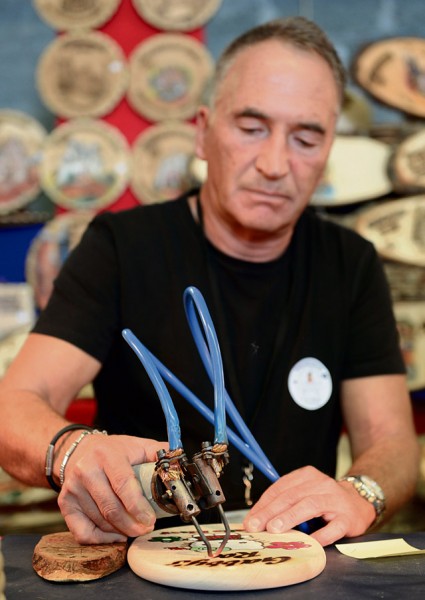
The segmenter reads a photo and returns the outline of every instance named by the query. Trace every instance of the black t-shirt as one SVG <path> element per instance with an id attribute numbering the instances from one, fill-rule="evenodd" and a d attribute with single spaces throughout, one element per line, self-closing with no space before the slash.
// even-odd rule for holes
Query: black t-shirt
<path id="1" fill-rule="evenodd" d="M 51 299 L 34 330 L 70 341 L 102 362 L 102 368 L 94 383 L 98 405 L 97 424 L 110 431 L 166 440 L 165 420 L 157 396 L 140 362 L 122 338 L 121 330 L 128 327 L 195 394 L 212 408 L 213 391 L 187 326 L 182 299 L 185 287 L 196 286 L 203 294 L 213 318 L 225 361 L 226 383 L 231 396 L 259 442 L 280 475 L 308 463 L 333 476 L 341 424 L 339 388 L 344 379 L 404 371 L 389 294 L 380 262 L 372 245 L 353 232 L 318 218 L 313 212 L 307 211 L 298 222 L 289 248 L 283 257 L 271 263 L 253 265 L 224 256 L 216 250 L 206 253 L 202 232 L 192 217 L 186 199 L 140 207 L 114 214 L 98 215 L 61 271 Z M 288 389 L 288 379 L 301 359 L 313 359 L 326 368 L 332 381 L 330 397 L 323 406 L 311 410 L 296 402 Z M 178 393 L 172 393 L 180 420 L 184 447 L 188 454 L 199 450 L 201 441 L 212 439 L 213 429 Z M 240 507 L 244 492 L 241 468 L 247 461 L 231 446 L 231 459 L 223 479 L 227 508 Z M 270 482 L 260 473 L 255 473 L 252 496 L 258 497 Z M 211 281 L 211 269 L 219 291 L 219 302 Z M 236 374 L 237 384 L 232 386 L 232 370 Z"/>

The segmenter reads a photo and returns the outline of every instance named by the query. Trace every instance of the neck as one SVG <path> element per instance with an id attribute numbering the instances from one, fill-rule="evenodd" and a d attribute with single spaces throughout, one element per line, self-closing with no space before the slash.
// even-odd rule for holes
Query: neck
<path id="1" fill-rule="evenodd" d="M 190 210 L 196 222 L 200 221 L 205 236 L 217 249 L 231 257 L 250 262 L 267 262 L 275 260 L 283 254 L 289 245 L 293 232 L 292 228 L 274 235 L 248 230 L 236 223 L 229 223 L 223 220 L 210 209 L 207 202 L 203 201 L 201 196 L 190 196 L 189 201 Z M 198 214 L 198 201 L 201 214 Z"/>

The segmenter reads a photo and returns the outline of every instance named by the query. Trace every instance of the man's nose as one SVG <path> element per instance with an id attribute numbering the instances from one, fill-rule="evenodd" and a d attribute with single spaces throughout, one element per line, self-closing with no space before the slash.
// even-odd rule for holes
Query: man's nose
<path id="1" fill-rule="evenodd" d="M 281 178 L 287 174 L 289 170 L 289 152 L 286 139 L 281 135 L 275 134 L 267 137 L 262 143 L 256 159 L 256 168 L 266 177 L 270 179 L 277 179 Z"/>

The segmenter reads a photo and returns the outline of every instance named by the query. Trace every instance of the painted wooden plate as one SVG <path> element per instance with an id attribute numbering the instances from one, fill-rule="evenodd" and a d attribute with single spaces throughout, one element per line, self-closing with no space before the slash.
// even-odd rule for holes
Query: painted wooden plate
<path id="1" fill-rule="evenodd" d="M 110 36 L 98 31 L 80 31 L 65 33 L 57 37 L 44 51 L 37 66 L 36 79 L 42 101 L 52 112 L 64 118 L 86 117 L 101 117 L 111 112 L 123 97 L 127 89 L 128 81 L 128 68 L 124 53 L 119 45 Z"/>
<path id="2" fill-rule="evenodd" d="M 8 214 L 26 205 L 34 199 L 40 191 L 40 186 L 38 169 L 41 156 L 41 149 L 47 133 L 43 126 L 31 116 L 19 111 L 9 110 L 0 110 L 0 214 Z"/>
<path id="3" fill-rule="evenodd" d="M 419 195 L 380 203 L 359 213 L 355 228 L 362 236 L 371 241 L 382 256 L 389 259 L 425 267 L 425 195 Z"/>
<path id="4" fill-rule="evenodd" d="M 168 119 L 186 119 L 191 118 L 195 115 L 198 105 L 202 102 L 205 91 L 213 72 L 213 59 L 203 44 L 188 35 L 163 33 L 153 36 L 140 44 L 136 48 L 132 53 L 129 60 L 130 80 L 127 96 L 129 102 L 135 110 L 152 121 L 162 121 Z"/>
<path id="5" fill-rule="evenodd" d="M 163 30 L 184 31 L 190 31 L 198 28 L 204 25 L 218 10 L 223 0 L 132 0 L 134 6 L 139 15 L 147 22 L 156 27 Z"/>
<path id="6" fill-rule="evenodd" d="M 312 198 L 311 204 L 319 206 L 338 206 L 351 203 L 361 202 L 382 196 L 390 192 L 393 187 L 387 171 L 388 162 L 392 151 L 389 146 L 383 142 L 364 136 L 336 136 L 323 177 Z"/>
<path id="7" fill-rule="evenodd" d="M 395 316 L 400 337 L 401 349 L 406 367 L 409 390 L 413 391 L 425 388 L 425 301 L 420 302 L 395 302 L 393 306 Z"/>
<path id="8" fill-rule="evenodd" d="M 69 209 L 80 210 L 90 210 L 104 207 L 114 202 L 125 189 L 130 179 L 131 163 L 131 153 L 126 139 L 118 129 L 104 121 L 80 118 L 69 121 L 58 126 L 46 138 L 40 170 L 40 178 L 42 187 L 48 196 L 58 205 Z"/>
<path id="9" fill-rule="evenodd" d="M 190 160 L 194 154 L 196 129 L 193 124 L 170 121 L 153 125 L 141 133 L 136 139 L 132 146 L 133 158 L 133 164 L 138 166 L 132 172 L 131 187 L 136 197 L 142 203 L 153 203 L 176 198 L 188 188 L 188 172 Z"/>
<path id="10" fill-rule="evenodd" d="M 121 0 L 34 0 L 34 8 L 41 18 L 49 25 L 58 30 L 62 31 L 80 28 L 95 28 L 100 27 L 110 20 L 118 8 Z"/>
<path id="11" fill-rule="evenodd" d="M 321 545 L 311 537 L 298 531 L 290 531 L 282 534 L 258 533 L 246 533 L 240 525 L 231 525 L 232 532 L 227 545 L 218 558 L 211 558 L 207 556 L 206 548 L 192 525 L 158 530 L 136 539 L 129 548 L 127 558 L 130 568 L 139 576 L 150 581 L 173 587 L 203 590 L 226 591 L 265 589 L 291 585 L 314 578 L 322 572 L 326 563 L 326 555 Z M 223 528 L 219 525 L 208 525 L 202 527 L 213 548 L 218 548 L 223 536 Z"/>
<path id="12" fill-rule="evenodd" d="M 390 161 L 390 175 L 392 179 L 394 188 L 401 193 L 405 192 L 422 191 L 425 189 L 425 127 L 408 136 L 401 142 L 396 147 Z"/>
<path id="13" fill-rule="evenodd" d="M 362 49 L 355 59 L 353 66 L 354 76 L 359 84 L 377 99 L 386 104 L 410 114 L 421 117 L 425 117 L 425 39 L 410 37 L 398 37 L 381 40 L 373 43 Z"/>

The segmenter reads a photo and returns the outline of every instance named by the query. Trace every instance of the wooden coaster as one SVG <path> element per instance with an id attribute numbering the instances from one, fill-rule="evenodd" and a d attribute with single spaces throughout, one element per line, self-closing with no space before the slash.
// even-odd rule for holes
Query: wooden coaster
<path id="1" fill-rule="evenodd" d="M 204 25 L 218 10 L 223 0 L 171 0 L 132 0 L 135 9 L 144 20 L 154 26 L 164 30 L 183 31 L 190 31 L 198 28 Z"/>
<path id="2" fill-rule="evenodd" d="M 383 257 L 413 265 L 425 266 L 425 195 L 419 195 L 386 202 L 380 203 L 359 213 L 355 226 L 358 233 L 373 243 L 378 251 Z"/>
<path id="3" fill-rule="evenodd" d="M 75 119 L 57 126 L 46 138 L 40 170 L 41 186 L 49 197 L 57 204 L 69 209 L 90 210 L 101 208 L 113 203 L 125 189 L 130 179 L 131 163 L 130 149 L 126 139 L 118 129 L 104 121 L 92 119 Z"/>
<path id="4" fill-rule="evenodd" d="M 153 121 L 162 121 L 168 119 L 187 119 L 194 116 L 198 106 L 202 101 L 204 93 L 213 71 L 213 59 L 203 44 L 188 35 L 163 33 L 153 36 L 136 47 L 129 59 L 130 81 L 127 96 L 129 102 L 137 112 Z"/>
<path id="5" fill-rule="evenodd" d="M 120 0 L 34 0 L 34 8 L 42 19 L 49 25 L 58 30 L 63 31 L 79 28 L 95 28 L 100 27 L 110 20 L 116 11 L 121 1 Z"/>
<path id="6" fill-rule="evenodd" d="M 226 547 L 218 558 L 209 558 L 204 545 L 193 526 L 185 526 L 159 530 L 135 539 L 128 551 L 128 562 L 131 569 L 139 576 L 150 581 L 174 587 L 203 590 L 226 591 L 263 589 L 290 585 L 312 579 L 322 572 L 326 563 L 326 556 L 324 550 L 316 540 L 300 532 L 290 531 L 282 534 L 258 533 L 248 533 L 243 530 L 241 525 L 231 525 L 232 534 Z M 215 550 L 221 542 L 223 535 L 223 528 L 218 525 L 201 526 Z"/>
<path id="7" fill-rule="evenodd" d="M 128 70 L 125 56 L 120 46 L 109 36 L 98 31 L 85 31 L 81 32 L 69 32 L 59 36 L 45 49 L 38 63 L 36 76 L 37 84 L 42 100 L 51 111 L 63 118 L 86 117 L 101 117 L 112 111 L 125 94 L 128 83 Z"/>
<path id="8" fill-rule="evenodd" d="M 188 172 L 189 164 L 195 150 L 195 143 L 196 127 L 188 123 L 168 122 L 154 125 L 142 132 L 135 141 L 132 148 L 133 154 L 133 163 L 138 166 L 132 172 L 131 187 L 136 197 L 142 203 L 153 203 L 175 198 L 188 189 Z"/>
<path id="9" fill-rule="evenodd" d="M 425 129 L 423 129 L 406 137 L 396 148 L 390 162 L 390 175 L 392 179 L 394 188 L 401 193 L 418 192 L 425 190 Z"/>
<path id="10" fill-rule="evenodd" d="M 424 81 L 425 61 L 425 38 L 401 37 L 377 41 L 365 47 L 357 56 L 354 61 L 353 68 L 354 76 L 360 85 L 376 98 L 382 102 L 407 113 L 421 117 L 425 117 L 425 85 Z"/>
<path id="11" fill-rule="evenodd" d="M 58 582 L 87 581 L 101 578 L 118 570 L 124 565 L 126 560 L 127 546 L 126 542 L 109 544 L 89 545 L 81 545 L 76 542 L 70 532 L 63 532 L 44 535 L 35 547 L 32 562 L 35 572 L 44 579 Z"/>
<path id="12" fill-rule="evenodd" d="M 63 213 L 55 217 L 42 228 L 33 239 L 28 250 L 25 262 L 25 271 L 26 279 L 31 286 L 36 306 L 42 310 L 47 304 L 53 289 L 53 284 L 64 262 L 73 248 L 77 245 L 89 223 L 95 215 L 95 211 L 79 211 Z"/>
<path id="13" fill-rule="evenodd" d="M 425 388 L 425 301 L 421 302 L 396 302 L 393 306 L 398 329 L 400 337 L 400 342 L 407 373 L 407 379 L 409 390 L 413 391 Z"/>
<path id="14" fill-rule="evenodd" d="M 23 112 L 11 110 L 0 110 L 0 215 L 10 213 L 28 204 L 38 195 L 40 188 L 38 169 L 41 155 L 41 148 L 47 132 L 37 120 Z"/>
<path id="15" fill-rule="evenodd" d="M 392 190 L 392 184 L 387 172 L 387 167 L 391 152 L 390 147 L 384 143 L 365 136 L 336 136 L 323 177 L 312 198 L 311 204 L 322 206 L 336 206 L 369 200 L 386 194 Z"/>

